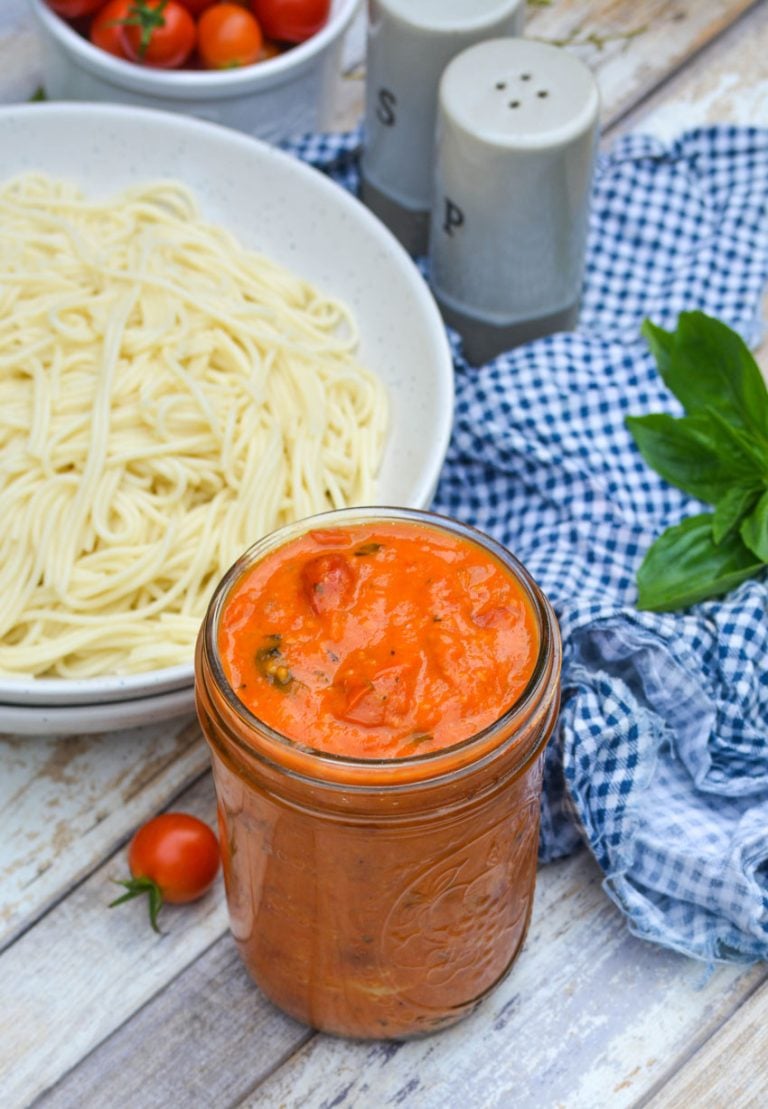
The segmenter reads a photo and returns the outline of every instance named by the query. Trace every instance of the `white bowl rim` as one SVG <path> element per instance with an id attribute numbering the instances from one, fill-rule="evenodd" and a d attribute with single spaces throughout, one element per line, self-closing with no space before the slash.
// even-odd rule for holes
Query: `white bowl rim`
<path id="1" fill-rule="evenodd" d="M 425 282 L 411 258 L 389 230 L 361 203 L 322 173 L 279 148 L 232 128 L 197 118 L 163 110 L 108 103 L 72 102 L 53 102 L 0 105 L 0 122 L 45 117 L 81 120 L 85 131 L 89 119 L 98 116 L 114 122 L 122 117 L 193 133 L 209 133 L 247 150 L 257 149 L 259 156 L 290 167 L 291 172 L 305 177 L 312 188 L 354 207 L 356 217 L 385 250 L 399 256 L 409 264 L 403 268 L 403 277 L 410 282 L 435 339 L 441 347 L 450 373 L 441 381 L 446 391 L 441 408 L 442 426 L 438 426 L 436 413 L 433 428 L 434 444 L 429 467 L 425 467 L 406 507 L 429 507 L 444 462 L 452 430 L 455 398 L 452 354 L 441 316 Z M 194 663 L 190 662 L 136 674 L 114 675 L 84 679 L 34 678 L 0 678 L 0 703 L 10 704 L 64 705 L 126 700 L 191 686 L 194 680 Z"/>
<path id="2" fill-rule="evenodd" d="M 194 666 L 191 662 L 136 674 L 112 675 L 87 679 L 25 678 L 0 678 L 0 705 L 8 708 L 37 707 L 64 708 L 70 706 L 129 702 L 169 694 L 190 688 L 194 683 Z"/>
<path id="3" fill-rule="evenodd" d="M 90 734 L 109 732 L 150 725 L 194 713 L 194 692 L 191 686 L 179 689 L 123 701 L 94 703 L 73 703 L 65 705 L 31 704 L 0 704 L 0 730 L 18 736 Z"/>
<path id="4" fill-rule="evenodd" d="M 251 66 L 226 70 L 166 70 L 142 66 L 120 59 L 93 45 L 47 6 L 44 0 L 30 0 L 34 12 L 47 31 L 67 53 L 74 55 L 82 66 L 105 80 L 134 92 L 187 99 L 203 96 L 212 99 L 258 91 L 289 81 L 346 30 L 362 0 L 339 0 L 333 6 L 327 23 L 313 36 L 284 53 Z"/>

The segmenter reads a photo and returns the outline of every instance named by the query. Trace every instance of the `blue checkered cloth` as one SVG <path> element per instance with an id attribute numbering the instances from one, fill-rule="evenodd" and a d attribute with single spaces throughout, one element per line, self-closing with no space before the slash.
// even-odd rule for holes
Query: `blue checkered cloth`
<path id="1" fill-rule="evenodd" d="M 479 368 L 468 366 L 453 334 L 457 390 L 456 425 L 433 507 L 494 534 L 524 562 L 551 600 L 560 620 L 564 643 L 562 712 L 546 761 L 541 840 L 542 861 L 570 854 L 585 840 L 605 873 L 604 888 L 625 913 L 634 934 L 709 961 L 766 959 L 768 952 L 768 591 L 765 578 L 749 581 L 723 599 L 664 615 L 636 611 L 635 575 L 644 552 L 660 531 L 703 506 L 666 483 L 644 463 L 623 423 L 626 414 L 682 410 L 665 387 L 638 331 L 644 317 L 672 330 L 680 310 L 700 309 L 725 321 L 753 344 L 759 337 L 760 299 L 768 274 L 768 131 L 717 125 L 688 132 L 670 146 L 648 136 L 624 136 L 597 163 L 583 310 L 578 331 L 536 340 Z M 308 137 L 292 149 L 352 191 L 357 190 L 359 134 Z"/>

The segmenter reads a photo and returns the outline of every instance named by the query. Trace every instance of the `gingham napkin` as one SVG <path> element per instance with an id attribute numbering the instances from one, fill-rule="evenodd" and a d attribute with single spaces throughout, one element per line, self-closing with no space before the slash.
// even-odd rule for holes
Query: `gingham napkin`
<path id="1" fill-rule="evenodd" d="M 638 935 L 709 961 L 766 959 L 768 951 L 768 591 L 765 578 L 747 582 L 724 599 L 663 616 L 636 611 L 634 578 L 643 553 L 663 528 L 703 509 L 699 503 L 666 484 L 644 463 L 623 423 L 626 414 L 681 410 L 662 382 L 638 330 L 644 317 L 672 329 L 680 311 L 698 308 L 737 328 L 749 343 L 758 339 L 760 297 L 768 275 L 768 131 L 719 125 L 688 132 L 670 147 L 644 135 L 623 137 L 598 163 L 583 310 L 579 330 L 532 342 L 480 368 L 468 367 L 453 335 L 458 404 L 452 440 L 433 507 L 488 531 L 511 549 L 531 571 L 557 610 L 564 639 L 563 710 L 547 756 L 540 856 L 545 861 L 573 852 L 585 839 L 605 873 L 604 886 Z M 359 135 L 308 137 L 292 149 L 352 191 L 357 190 Z"/>

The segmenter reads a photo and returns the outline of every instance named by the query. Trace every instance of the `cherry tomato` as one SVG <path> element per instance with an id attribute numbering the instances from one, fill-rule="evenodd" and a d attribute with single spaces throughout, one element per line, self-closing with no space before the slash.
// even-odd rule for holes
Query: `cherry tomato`
<path id="1" fill-rule="evenodd" d="M 128 860 L 132 878 L 121 882 L 127 891 L 110 904 L 116 905 L 144 894 L 148 894 L 150 919 L 153 928 L 158 931 L 157 914 L 164 901 L 171 903 L 185 903 L 199 898 L 209 889 L 219 869 L 220 858 L 217 838 L 209 826 L 195 817 L 184 813 L 172 812 L 162 814 L 150 820 L 138 829 L 129 846 Z"/>
<path id="2" fill-rule="evenodd" d="M 103 50 L 119 58 L 127 59 L 128 55 L 126 51 L 124 22 L 127 18 L 133 0 L 107 0 L 105 6 L 93 16 L 89 35 L 91 43 Z"/>
<path id="3" fill-rule="evenodd" d="M 233 68 L 252 64 L 260 59 L 263 43 L 263 37 L 257 20 L 249 11 L 235 3 L 217 3 L 203 12 L 198 23 L 198 52 L 205 67 L 209 69 Z"/>
<path id="4" fill-rule="evenodd" d="M 59 15 L 66 19 L 77 19 L 91 14 L 97 10 L 104 2 L 104 0 L 48 0 L 48 6 Z"/>
<path id="5" fill-rule="evenodd" d="M 132 60 L 158 68 L 177 68 L 185 62 L 195 48 L 197 33 L 193 17 L 179 0 L 132 0 L 125 28 L 126 51 Z"/>
<path id="6" fill-rule="evenodd" d="M 322 28 L 326 23 L 330 12 L 331 0 L 252 0 L 252 7 L 264 33 L 268 37 L 284 42 L 299 43 L 309 38 Z"/>
<path id="7" fill-rule="evenodd" d="M 348 560 L 342 554 L 334 552 L 319 555 L 305 563 L 301 573 L 301 581 L 305 597 L 315 613 L 319 615 L 347 608 L 354 596 L 356 576 Z"/>

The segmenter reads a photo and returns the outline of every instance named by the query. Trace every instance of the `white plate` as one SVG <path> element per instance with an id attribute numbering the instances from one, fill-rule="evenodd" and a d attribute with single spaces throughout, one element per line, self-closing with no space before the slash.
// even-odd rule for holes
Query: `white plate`
<path id="1" fill-rule="evenodd" d="M 453 367 L 442 321 L 428 288 L 405 251 L 364 206 L 319 173 L 282 152 L 240 133 L 183 116 L 113 105 L 37 104 L 0 108 L 0 180 L 31 169 L 76 180 L 90 195 L 104 196 L 129 184 L 164 177 L 178 178 L 196 193 L 205 217 L 230 228 L 246 246 L 259 249 L 345 300 L 357 316 L 361 337 L 360 358 L 379 374 L 389 391 L 391 406 L 390 431 L 378 484 L 378 504 L 426 508 L 431 501 L 450 436 L 453 411 Z M 0 703 L 55 706 L 115 702 L 168 692 L 192 684 L 192 658 L 186 665 L 140 675 L 79 681 L 0 679 Z"/>
<path id="2" fill-rule="evenodd" d="M 74 705 L 62 707 L 42 705 L 16 705 L 0 704 L 0 733 L 11 733 L 19 735 L 36 735 L 97 733 L 161 722 L 194 712 L 194 688 L 189 687 L 169 693 L 126 701 L 97 704 Z"/>

